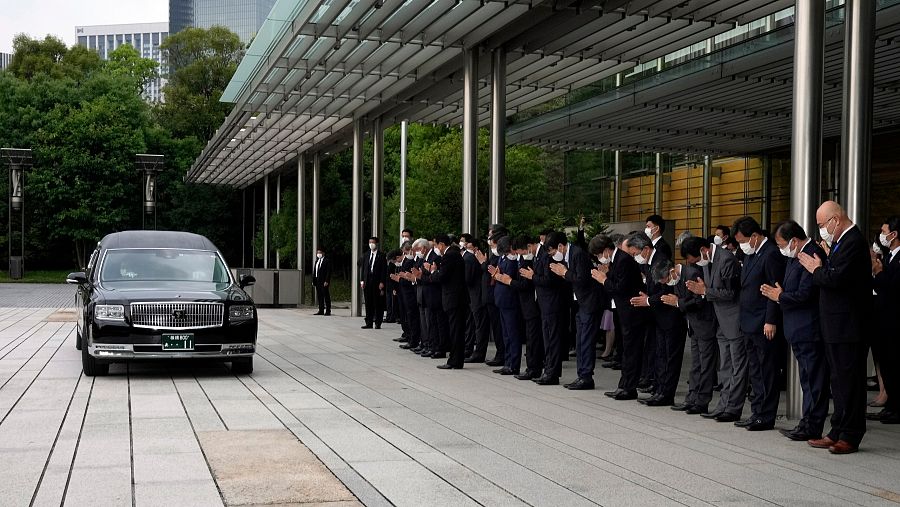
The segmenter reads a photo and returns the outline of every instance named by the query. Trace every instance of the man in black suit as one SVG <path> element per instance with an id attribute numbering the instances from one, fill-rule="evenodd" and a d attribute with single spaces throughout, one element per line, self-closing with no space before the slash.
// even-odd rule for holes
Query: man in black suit
<path id="1" fill-rule="evenodd" d="M 442 289 L 440 283 L 433 281 L 431 275 L 433 271 L 439 269 L 442 261 L 441 252 L 438 248 L 436 242 L 432 240 L 432 248 L 427 254 L 420 270 L 417 274 L 420 283 L 424 284 L 424 293 L 423 297 L 426 307 L 426 315 L 428 322 L 429 342 L 432 350 L 423 352 L 421 356 L 441 359 L 446 357 L 446 353 L 449 349 L 449 339 L 447 319 L 442 304 Z"/>
<path id="2" fill-rule="evenodd" d="M 825 437 L 808 441 L 812 447 L 826 448 L 833 454 L 844 454 L 856 452 L 866 430 L 866 367 L 868 352 L 865 340 L 868 335 L 871 312 L 873 287 L 868 242 L 837 202 L 827 201 L 817 209 L 816 219 L 820 235 L 830 251 L 827 258 L 800 253 L 798 258 L 803 267 L 813 275 L 813 283 L 820 288 L 819 302 L 822 331 L 831 379 L 831 389 L 834 402 L 831 431 Z"/>
<path id="3" fill-rule="evenodd" d="M 504 278 L 496 277 L 502 283 L 508 283 L 518 293 L 520 310 L 523 323 L 524 336 L 526 351 L 526 370 L 521 374 L 514 377 L 520 380 L 530 380 L 538 378 L 542 375 L 544 356 L 544 348 L 541 327 L 541 313 L 536 300 L 535 289 L 533 281 L 522 276 L 520 271 L 532 268 L 534 260 L 532 252 L 537 243 L 524 236 L 517 236 L 512 243 L 513 252 L 518 256 L 518 268 L 515 277 L 504 275 Z"/>
<path id="4" fill-rule="evenodd" d="M 753 392 L 750 417 L 733 423 L 750 431 L 773 430 L 778 406 L 780 391 L 776 381 L 779 359 L 776 354 L 779 349 L 776 340 L 780 338 L 778 328 L 781 324 L 781 312 L 778 304 L 764 296 L 760 290 L 763 285 L 774 285 L 783 281 L 785 268 L 784 259 L 773 241 L 766 237 L 755 219 L 746 215 L 736 221 L 733 228 L 734 236 L 746 256 L 742 270 L 740 304 L 740 327 L 747 350 L 749 377 Z"/>
<path id="5" fill-rule="evenodd" d="M 889 250 L 882 260 L 872 255 L 872 267 L 876 296 L 876 310 L 875 321 L 880 322 L 892 322 L 896 317 L 896 313 L 900 307 L 900 216 L 893 216 L 884 221 L 879 236 L 879 244 Z M 900 424 L 900 373 L 897 369 L 900 358 L 900 343 L 895 335 L 887 331 L 886 333 L 873 333 L 877 338 L 872 345 L 874 357 L 878 363 L 885 389 L 889 395 L 882 411 L 870 415 L 871 419 L 878 420 L 885 424 Z"/>
<path id="6" fill-rule="evenodd" d="M 809 238 L 797 222 L 790 220 L 779 225 L 776 230 L 774 240 L 780 251 L 787 259 L 783 284 L 764 284 L 761 288 L 762 294 L 780 305 L 783 316 L 784 334 L 790 344 L 798 364 L 800 382 L 803 395 L 802 417 L 797 426 L 790 430 L 779 430 L 783 435 L 794 441 L 805 441 L 821 438 L 829 407 L 828 368 L 820 330 L 819 307 L 819 289 L 813 283 L 812 274 L 805 270 L 796 258 L 800 252 L 825 258 L 824 251 Z"/>
<path id="7" fill-rule="evenodd" d="M 644 232 L 651 240 L 653 249 L 663 256 L 668 259 L 673 259 L 673 251 L 671 247 L 662 236 L 666 229 L 666 220 L 659 215 L 655 214 L 647 217 Z"/>
<path id="8" fill-rule="evenodd" d="M 402 246 L 403 258 L 396 277 L 399 288 L 399 297 L 404 314 L 404 321 L 406 329 L 406 343 L 401 343 L 400 348 L 407 349 L 414 349 L 418 347 L 421 341 L 421 330 L 419 308 L 417 301 L 416 287 L 410 278 L 411 270 L 416 265 L 411 241 L 406 241 Z"/>
<path id="9" fill-rule="evenodd" d="M 592 253 L 598 257 L 611 259 L 608 264 L 601 263 L 601 267 L 592 272 L 592 276 L 603 285 L 606 292 L 615 302 L 622 331 L 622 369 L 618 389 L 603 393 L 607 396 L 617 400 L 637 400 L 637 387 L 641 371 L 646 325 L 649 315 L 648 308 L 631 306 L 631 298 L 639 296 L 645 287 L 640 266 L 631 254 L 632 250 L 641 251 L 651 243 L 644 233 L 632 233 L 622 243 L 622 249 L 616 248 L 613 242 L 607 238 L 597 240 L 595 244 L 589 247 Z"/>
<path id="10" fill-rule="evenodd" d="M 482 294 L 483 288 L 482 271 L 478 256 L 482 254 L 477 245 L 476 240 L 471 234 L 465 233 L 460 235 L 460 245 L 465 245 L 462 255 L 464 264 L 465 279 L 469 297 L 470 313 L 467 319 L 467 326 L 465 348 L 466 356 L 464 362 L 469 363 L 479 363 L 485 361 L 487 348 L 490 337 L 490 330 L 488 317 Z"/>
<path id="11" fill-rule="evenodd" d="M 370 253 L 364 257 L 361 286 L 364 292 L 365 302 L 365 323 L 361 328 L 370 330 L 373 326 L 379 330 L 383 319 L 383 304 L 385 292 L 385 285 L 387 274 L 387 264 L 385 254 L 379 250 L 379 239 L 373 236 L 368 239 Z"/>
<path id="12" fill-rule="evenodd" d="M 568 325 L 563 313 L 568 310 L 568 301 L 571 297 L 565 282 L 551 271 L 551 265 L 563 262 L 565 255 L 561 252 L 548 253 L 548 243 L 565 241 L 565 234 L 550 231 L 544 234 L 543 244 L 539 248 L 532 268 L 527 267 L 520 269 L 520 276 L 533 282 L 541 315 L 541 325 L 544 353 L 543 375 L 533 381 L 539 385 L 558 385 L 561 369 L 561 350 L 564 330 L 563 326 Z"/>
<path id="13" fill-rule="evenodd" d="M 468 293 L 465 281 L 465 267 L 458 244 L 451 244 L 451 239 L 447 235 L 443 234 L 435 237 L 435 247 L 441 254 L 440 263 L 430 265 L 430 282 L 439 285 L 441 290 L 442 308 L 448 329 L 449 355 L 447 363 L 438 366 L 439 369 L 462 369 L 464 362 L 465 334 L 466 321 L 469 312 L 468 303 Z"/>
<path id="14" fill-rule="evenodd" d="M 483 303 L 487 311 L 487 316 L 492 339 L 495 346 L 495 355 L 491 360 L 484 362 L 489 366 L 504 366 L 506 354 L 499 309 L 496 305 L 494 291 L 496 282 L 490 272 L 491 267 L 496 269 L 500 261 L 500 257 L 497 250 L 497 243 L 499 239 L 508 236 L 508 231 L 501 224 L 493 224 L 488 231 L 488 244 L 490 252 L 481 263 L 482 271 L 482 293 Z"/>
<path id="15" fill-rule="evenodd" d="M 331 281 L 331 269 L 330 262 L 325 256 L 325 252 L 324 247 L 317 247 L 316 260 L 313 267 L 313 272 L 312 283 L 316 292 L 316 298 L 318 305 L 318 312 L 314 315 L 322 315 L 329 316 L 331 313 L 331 299 L 329 286 Z"/>

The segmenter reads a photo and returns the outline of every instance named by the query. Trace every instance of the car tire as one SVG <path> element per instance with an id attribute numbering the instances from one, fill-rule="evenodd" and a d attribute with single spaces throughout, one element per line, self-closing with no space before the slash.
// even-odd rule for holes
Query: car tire
<path id="1" fill-rule="evenodd" d="M 82 343 L 83 338 L 78 342 L 82 344 L 81 349 L 83 371 L 86 376 L 104 376 L 108 374 L 109 368 L 109 364 L 100 362 L 88 353 L 88 348 L 85 343 Z"/>
<path id="2" fill-rule="evenodd" d="M 243 359 L 237 360 L 233 360 L 231 363 L 231 369 L 234 374 L 239 375 L 245 375 L 253 373 L 253 357 Z"/>

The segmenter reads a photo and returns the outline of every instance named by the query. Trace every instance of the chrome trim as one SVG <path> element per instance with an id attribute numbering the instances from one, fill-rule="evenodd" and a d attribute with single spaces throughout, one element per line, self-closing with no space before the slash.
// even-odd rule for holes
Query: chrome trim
<path id="1" fill-rule="evenodd" d="M 194 359 L 202 358 L 221 359 L 248 357 L 252 357 L 255 352 L 255 345 L 249 344 L 218 344 L 220 347 L 234 345 L 249 345 L 253 347 L 254 352 L 228 353 L 224 351 L 180 351 L 158 352 L 134 352 L 132 344 L 93 344 L 88 347 L 88 353 L 93 357 L 100 359 Z M 218 345 L 216 344 L 203 344 L 206 345 Z"/>
<path id="2" fill-rule="evenodd" d="M 224 303 L 214 302 L 133 302 L 128 305 L 130 322 L 133 327 L 137 328 L 171 330 L 183 330 L 217 328 L 224 325 Z M 187 312 L 184 324 L 178 325 L 173 313 L 178 310 Z"/>

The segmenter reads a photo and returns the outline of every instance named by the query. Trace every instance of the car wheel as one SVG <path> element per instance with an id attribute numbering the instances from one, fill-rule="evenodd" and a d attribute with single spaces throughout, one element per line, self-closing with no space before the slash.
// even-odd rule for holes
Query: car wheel
<path id="1" fill-rule="evenodd" d="M 234 374 L 242 375 L 251 374 L 253 371 L 253 357 L 237 360 L 233 360 L 231 363 L 231 369 Z"/>
<path id="2" fill-rule="evenodd" d="M 83 371 L 86 376 L 104 376 L 108 374 L 109 368 L 109 364 L 100 362 L 88 353 L 88 348 L 85 343 L 81 343 L 83 339 L 78 341 L 82 344 L 81 349 Z"/>

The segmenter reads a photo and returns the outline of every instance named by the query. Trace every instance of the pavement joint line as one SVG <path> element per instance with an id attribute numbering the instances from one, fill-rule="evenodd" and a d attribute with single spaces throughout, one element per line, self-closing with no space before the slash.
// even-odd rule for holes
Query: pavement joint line
<path id="1" fill-rule="evenodd" d="M 59 351 L 66 341 L 65 339 L 60 341 L 51 355 L 34 376 L 13 404 L 7 411 L 0 420 L 0 428 L 13 411 L 21 400 L 31 387 L 53 358 Z M 33 359 L 36 354 L 55 336 L 55 331 L 40 345 L 26 362 L 22 364 L 10 378 L 0 386 L 0 390 L 13 378 L 21 372 L 25 365 Z"/>
<path id="2" fill-rule="evenodd" d="M 229 431 L 228 425 L 224 419 L 213 401 L 209 396 L 207 392 L 195 373 L 193 376 L 194 381 L 195 381 L 219 419 L 226 431 Z"/>
<path id="3" fill-rule="evenodd" d="M 404 428 L 391 421 L 374 411 L 365 407 L 348 394 L 342 393 L 345 396 L 361 407 L 369 411 L 376 416 L 413 438 L 421 442 L 427 446 L 433 449 L 461 467 L 491 484 L 500 490 L 509 494 L 518 500 L 530 506 L 531 504 L 514 493 L 508 490 L 475 470 L 474 470 L 440 450 L 430 445 L 416 435 L 411 433 Z M 462 490 L 456 485 L 450 482 L 432 469 L 424 463 L 420 463 L 406 452 L 393 443 L 384 438 L 379 435 L 379 437 L 386 441 L 393 447 L 414 461 L 418 463 L 424 468 L 432 473 L 448 484 L 462 493 L 477 503 L 481 505 L 481 502 Z M 293 362 L 277 353 L 272 351 L 266 347 L 260 346 L 264 349 L 309 375 L 323 383 L 325 382 L 320 379 Z M 333 406 L 361 425 L 367 427 L 355 417 L 335 405 L 330 401 L 326 399 L 324 400 Z M 302 380 L 298 379 L 275 364 L 271 360 L 265 359 L 271 364 L 288 375 L 295 379 L 302 384 Z M 569 489 L 564 486 L 560 484 L 562 488 Z M 353 465 L 349 463 L 347 464 L 352 467 Z M 316 392 L 311 387 L 310 389 Z M 378 433 L 374 431 L 372 433 Z M 578 493 L 573 491 L 577 495 Z"/>
<path id="4" fill-rule="evenodd" d="M 321 443 L 337 456 L 351 469 L 376 491 L 387 501 L 390 502 L 365 476 L 361 474 L 353 464 L 347 461 L 332 447 L 318 436 L 315 431 L 304 424 L 291 410 L 284 406 L 281 402 L 274 398 L 276 402 L 280 405 L 299 423 L 318 439 L 322 442 Z M 361 423 L 354 417 L 322 396 L 313 389 L 305 385 L 302 381 L 283 369 L 267 358 L 257 353 L 257 355 L 273 366 L 299 383 L 310 389 L 310 391 L 314 393 L 327 403 L 364 427 L 367 426 Z M 424 464 L 419 463 L 422 467 L 435 475 L 435 476 L 478 504 L 483 505 L 466 493 L 462 491 L 455 485 L 451 483 L 432 470 Z M 418 462 L 407 453 L 382 437 L 378 435 L 383 440 L 394 448 L 399 452 L 410 458 L 414 462 Z M 273 352 L 273 354 L 290 363 L 287 359 Z M 254 381 L 264 390 L 268 393 L 269 392 L 254 379 Z M 348 484 L 341 480 L 348 489 L 352 490 Z M 294 433 L 286 424 L 285 425 L 288 429 Z M 332 472 L 337 478 L 337 475 L 333 470 Z M 373 433 L 378 434 L 373 431 Z M 259 347 L 266 348 L 261 346 Z"/>
<path id="5" fill-rule="evenodd" d="M 131 377 L 130 362 L 126 362 L 127 401 L 128 411 L 129 448 L 130 470 L 130 475 L 131 503 L 132 507 L 136 507 L 136 486 L 134 470 L 135 470 L 134 461 L 134 449 L 133 426 L 133 419 L 131 393 Z"/>
<path id="6" fill-rule="evenodd" d="M 45 326 L 42 325 L 40 326 L 32 326 L 24 333 L 12 339 L 6 344 L 0 348 L 0 352 L 4 352 L 0 356 L 0 360 L 4 359 L 12 352 L 16 349 L 29 338 L 35 334 Z M 16 345 L 8 350 L 4 351 L 4 349 L 14 344 Z M 50 323 L 42 322 L 45 325 Z M 1 389 L 4 386 L 0 386 Z"/>
<path id="7" fill-rule="evenodd" d="M 75 465 L 76 459 L 81 441 L 88 412 L 91 398 L 93 394 L 93 389 L 96 381 L 96 377 L 92 377 L 90 380 L 90 389 L 88 395 L 77 438 L 74 451 L 70 462 L 62 497 L 61 506 L 62 507 L 64 506 Z"/>

